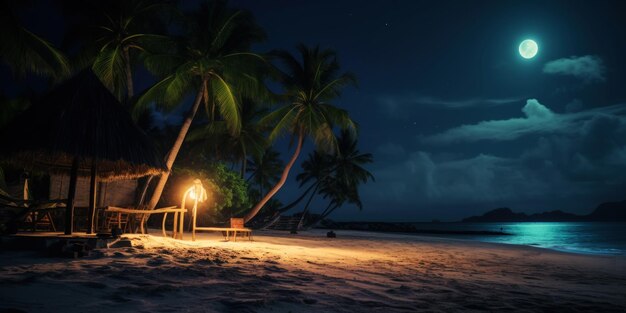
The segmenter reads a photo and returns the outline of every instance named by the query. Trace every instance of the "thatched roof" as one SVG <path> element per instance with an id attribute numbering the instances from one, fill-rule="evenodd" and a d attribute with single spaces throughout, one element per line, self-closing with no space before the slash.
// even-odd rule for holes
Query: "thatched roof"
<path id="1" fill-rule="evenodd" d="M 0 135 L 0 159 L 27 168 L 35 168 L 59 172 L 68 172 L 75 155 L 80 161 L 79 174 L 87 176 L 94 157 L 97 161 L 98 175 L 101 179 L 132 178 L 163 172 L 165 168 L 162 157 L 148 136 L 136 125 L 127 111 L 100 81 L 91 70 L 85 70 L 55 88 L 40 101 L 34 104 L 9 124 Z"/>

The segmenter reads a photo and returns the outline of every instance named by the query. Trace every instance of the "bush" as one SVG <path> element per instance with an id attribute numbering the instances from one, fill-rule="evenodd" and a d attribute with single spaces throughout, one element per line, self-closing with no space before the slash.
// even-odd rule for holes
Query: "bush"
<path id="1" fill-rule="evenodd" d="M 160 202 L 161 206 L 180 206 L 185 191 L 192 185 L 195 178 L 200 179 L 207 192 L 207 200 L 198 204 L 197 225 L 210 225 L 227 223 L 230 217 L 239 217 L 250 207 L 249 198 L 247 192 L 248 187 L 245 181 L 236 173 L 228 169 L 224 163 L 212 163 L 201 169 L 182 167 L 175 167 L 169 179 Z M 193 204 L 193 200 L 188 199 L 187 209 L 191 209 Z M 187 214 L 185 218 L 188 222 L 191 215 Z"/>

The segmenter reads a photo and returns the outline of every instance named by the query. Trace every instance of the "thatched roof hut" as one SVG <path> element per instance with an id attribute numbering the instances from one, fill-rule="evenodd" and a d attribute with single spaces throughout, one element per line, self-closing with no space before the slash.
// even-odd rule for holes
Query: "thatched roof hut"
<path id="1" fill-rule="evenodd" d="M 70 176 L 66 220 L 66 234 L 71 234 L 72 230 L 74 201 L 77 175 L 91 176 L 90 217 L 94 213 L 96 180 L 109 180 L 117 178 L 134 178 L 166 171 L 161 155 L 156 149 L 149 137 L 135 124 L 127 111 L 100 81 L 91 70 L 85 70 L 72 78 L 57 86 L 41 100 L 33 105 L 7 125 L 0 135 L 0 159 L 28 169 L 41 169 L 53 172 L 70 172 Z"/>
<path id="2" fill-rule="evenodd" d="M 162 155 L 158 152 L 148 136 L 136 125 L 127 111 L 100 81 L 91 70 L 85 70 L 57 87 L 11 122 L 4 130 L 0 136 L 1 151 L 0 156 L 3 160 L 30 169 L 36 168 L 54 172 L 68 172 L 75 157 L 80 159 L 79 175 L 89 176 L 93 159 L 97 159 L 98 177 L 102 180 L 109 180 L 117 178 L 135 178 L 151 174 L 157 174 L 165 170 Z"/>

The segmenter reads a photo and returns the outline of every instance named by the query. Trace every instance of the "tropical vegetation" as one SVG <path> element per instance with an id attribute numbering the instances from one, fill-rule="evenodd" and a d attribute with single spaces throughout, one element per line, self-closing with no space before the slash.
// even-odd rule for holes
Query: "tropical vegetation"
<path id="1" fill-rule="evenodd" d="M 129 111 L 163 151 L 167 173 L 141 180 L 140 191 L 143 195 L 137 204 L 153 208 L 160 204 L 178 205 L 181 185 L 194 178 L 200 178 L 211 194 L 205 208 L 210 214 L 207 223 L 216 223 L 234 216 L 244 217 L 246 221 L 268 219 L 295 210 L 301 212 L 303 223 L 311 225 L 328 216 L 338 208 L 348 204 L 362 208 L 358 187 L 374 178 L 364 167 L 373 160 L 371 154 L 359 152 L 357 148 L 358 126 L 337 101 L 344 89 L 356 84 L 355 75 L 342 70 L 335 51 L 317 46 L 297 45 L 294 52 L 282 49 L 264 53 L 254 51 L 253 46 L 266 38 L 266 34 L 249 11 L 235 8 L 223 0 L 204 1 L 191 10 L 172 0 L 59 1 L 55 3 L 67 23 L 63 40 L 56 45 L 24 27 L 18 13 L 26 4 L 1 0 L 0 5 L 0 60 L 13 77 L 15 86 L 28 91 L 17 94 L 0 90 L 0 127 L 29 106 L 30 102 L 56 83 L 86 68 L 90 68 Z M 285 206 L 275 197 L 297 166 L 302 151 L 313 150 L 301 164 L 301 171 L 296 177 L 302 192 Z M 28 85 L 31 79 L 46 81 L 45 87 L 33 93 Z M 326 209 L 313 214 L 311 208 L 322 204 Z M 288 150 L 281 146 L 285 140 L 290 143 Z"/>

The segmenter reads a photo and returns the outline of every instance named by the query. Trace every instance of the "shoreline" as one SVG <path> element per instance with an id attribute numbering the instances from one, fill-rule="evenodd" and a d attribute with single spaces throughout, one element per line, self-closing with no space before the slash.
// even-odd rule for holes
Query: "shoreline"
<path id="1" fill-rule="evenodd" d="M 515 234 L 513 234 L 501 231 L 473 231 L 469 230 L 461 231 L 447 230 L 427 229 L 423 229 L 405 230 L 401 229 L 393 230 L 382 230 L 354 227 L 356 228 L 345 228 L 323 227 L 316 227 L 317 229 L 334 230 L 343 230 L 366 231 L 372 232 L 393 233 L 400 233 L 420 235 L 474 235 L 497 236 L 510 236 Z"/>
<path id="2" fill-rule="evenodd" d="M 485 241 L 468 238 L 462 235 L 457 237 L 445 236 L 448 235 L 454 235 L 445 233 L 437 234 L 419 233 L 409 232 L 396 232 L 376 231 L 349 229 L 351 230 L 324 228 L 318 228 L 315 229 L 327 231 L 328 230 L 332 230 L 339 231 L 338 235 L 341 234 L 346 235 L 345 232 L 349 232 L 347 236 L 354 238 L 361 238 L 368 234 L 372 234 L 385 240 L 391 240 L 398 239 L 393 237 L 385 238 L 385 235 L 394 236 L 401 236 L 402 239 L 430 239 L 468 244 L 491 245 L 504 248 L 523 249 L 537 249 L 543 251 L 573 255 L 595 256 L 602 257 L 616 257 L 623 258 L 626 262 L 626 254 L 620 253 L 604 253 L 584 252 L 587 250 L 561 249 L 533 244 L 521 244 L 501 242 L 491 241 Z M 508 234 L 513 236 L 515 234 Z"/>
<path id="3" fill-rule="evenodd" d="M 537 237 L 527 225 L 539 225 L 547 223 L 555 223 L 560 226 L 563 222 L 440 222 L 328 222 L 323 225 L 319 225 L 317 229 L 348 231 L 366 231 L 378 233 L 403 234 L 418 236 L 437 237 L 520 246 L 529 246 L 556 251 L 579 254 L 604 255 L 617 255 L 626 256 L 626 246 L 621 237 L 616 237 L 616 241 L 580 241 L 572 231 L 569 236 L 557 241 L 550 237 L 546 240 L 541 237 Z M 572 223 L 578 224 L 587 222 L 565 222 L 564 226 Z M 610 224 L 626 225 L 623 221 Z M 590 222 L 586 225 L 593 225 L 598 222 Z M 441 225 L 438 230 L 437 225 Z M 591 228 L 592 232 L 596 230 Z"/>
<path id="4" fill-rule="evenodd" d="M 508 236 L 513 234 L 502 231 L 478 230 L 450 230 L 428 229 L 420 229 L 414 225 L 419 223 L 405 222 L 337 222 L 331 221 L 322 225 L 315 227 L 319 229 L 338 230 L 354 230 L 378 232 L 399 233 L 428 234 L 455 235 L 474 235 L 497 236 Z M 442 222 L 437 222 L 437 224 Z"/>

